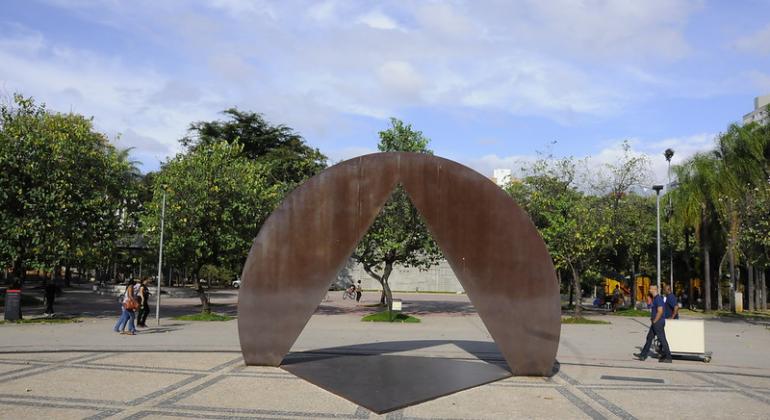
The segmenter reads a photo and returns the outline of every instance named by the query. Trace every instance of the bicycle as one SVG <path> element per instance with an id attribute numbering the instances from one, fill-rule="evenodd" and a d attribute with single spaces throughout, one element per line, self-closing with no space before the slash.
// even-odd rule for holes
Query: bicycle
<path id="1" fill-rule="evenodd" d="M 352 288 L 347 288 L 349 289 L 345 289 L 343 293 L 343 300 L 349 299 L 354 300 L 356 299 L 356 294 L 354 289 Z"/>

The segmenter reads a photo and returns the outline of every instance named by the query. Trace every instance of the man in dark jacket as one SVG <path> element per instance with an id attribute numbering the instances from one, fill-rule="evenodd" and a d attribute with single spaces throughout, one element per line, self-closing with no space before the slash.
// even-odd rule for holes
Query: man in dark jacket
<path id="1" fill-rule="evenodd" d="M 652 298 L 651 313 L 651 325 L 648 331 L 646 342 L 640 353 L 633 354 L 640 360 L 644 361 L 648 356 L 649 351 L 652 344 L 653 338 L 657 336 L 662 346 L 662 351 L 660 357 L 659 362 L 668 363 L 672 363 L 671 355 L 664 331 L 665 325 L 664 308 L 665 304 L 662 297 L 658 293 L 658 289 L 656 285 L 650 285 L 649 292 Z"/>
<path id="2" fill-rule="evenodd" d="M 665 299 L 664 316 L 667 319 L 679 319 L 678 310 L 679 312 L 679 307 L 677 298 L 673 292 L 670 285 L 665 285 L 664 289 L 666 297 Z"/>
<path id="3" fill-rule="evenodd" d="M 44 287 L 44 299 L 46 304 L 45 315 L 54 315 L 54 303 L 56 295 L 58 291 L 53 279 L 48 279 Z"/>

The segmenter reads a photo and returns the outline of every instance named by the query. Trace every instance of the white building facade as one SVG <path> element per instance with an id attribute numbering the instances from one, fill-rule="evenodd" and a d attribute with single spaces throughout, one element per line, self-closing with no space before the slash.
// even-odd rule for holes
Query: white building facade
<path id="1" fill-rule="evenodd" d="M 770 94 L 766 95 L 760 96 L 754 99 L 754 111 L 743 116 L 743 124 L 748 124 L 754 122 L 756 122 L 762 125 L 768 124 L 770 121 L 770 116 L 767 111 L 766 107 L 770 104 Z"/>

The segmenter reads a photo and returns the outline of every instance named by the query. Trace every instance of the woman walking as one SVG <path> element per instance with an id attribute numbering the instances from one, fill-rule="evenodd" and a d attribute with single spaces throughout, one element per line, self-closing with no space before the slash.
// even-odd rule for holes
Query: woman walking
<path id="1" fill-rule="evenodd" d="M 120 301 L 122 310 L 121 316 L 114 328 L 114 332 L 117 332 L 121 334 L 134 335 L 136 330 L 134 325 L 135 311 L 138 307 L 138 303 L 135 296 L 134 287 L 135 281 L 132 279 L 127 282 L 125 291 Z M 128 325 L 128 332 L 125 332 L 126 325 Z"/>

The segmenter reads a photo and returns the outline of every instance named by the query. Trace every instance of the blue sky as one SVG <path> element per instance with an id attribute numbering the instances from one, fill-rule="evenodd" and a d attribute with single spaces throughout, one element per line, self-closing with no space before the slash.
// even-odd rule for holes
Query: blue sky
<path id="1" fill-rule="evenodd" d="M 619 156 L 621 141 L 628 139 L 636 153 L 650 154 L 655 181 L 665 173 L 662 152 L 668 146 L 677 151 L 674 162 L 711 146 L 715 135 L 753 109 L 753 97 L 770 92 L 770 2 L 757 0 L 729 1 L 393 1 L 288 1 L 272 2 L 225 0 L 195 1 L 47 1 L 11 0 L 3 2 L 0 17 L 0 95 L 5 101 L 16 91 L 36 98 L 54 109 L 93 116 L 96 127 L 125 147 L 132 147 L 144 171 L 156 169 L 161 161 L 180 150 L 177 142 L 191 122 L 221 118 L 219 111 L 232 106 L 263 113 L 270 122 L 290 125 L 334 161 L 376 150 L 377 132 L 387 127 L 390 115 L 405 120 L 428 136 L 436 154 L 464 163 L 488 175 L 496 167 L 515 169 L 555 140 L 554 155 L 588 157 L 598 164 L 612 162 Z"/>

